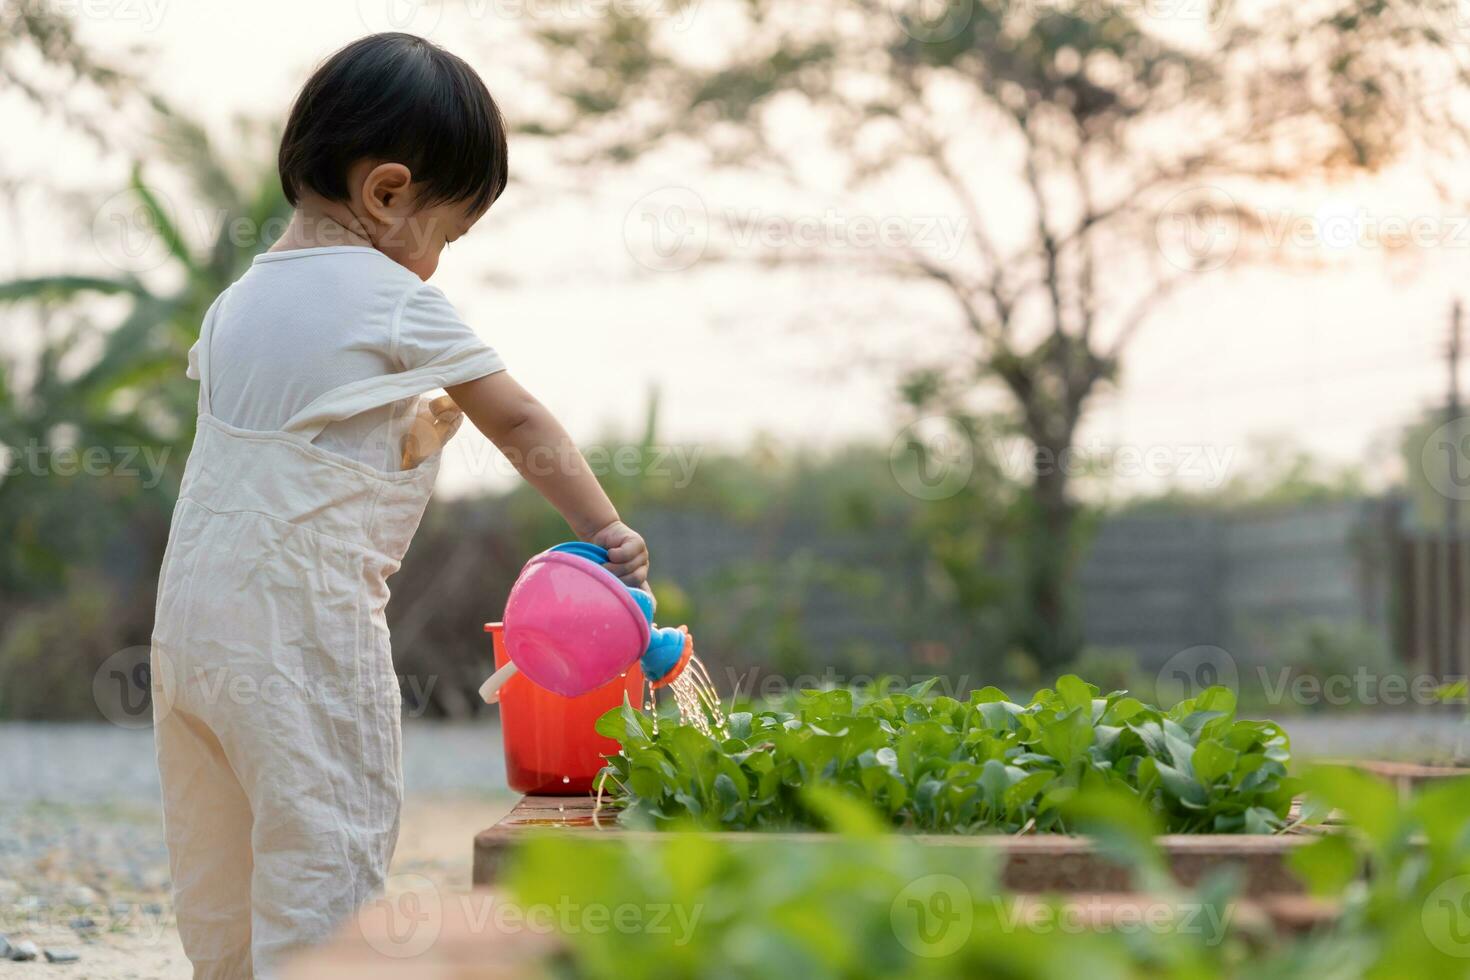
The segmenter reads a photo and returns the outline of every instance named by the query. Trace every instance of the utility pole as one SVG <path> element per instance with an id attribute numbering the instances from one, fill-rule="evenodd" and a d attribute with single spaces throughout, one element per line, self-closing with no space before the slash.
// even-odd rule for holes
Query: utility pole
<path id="1" fill-rule="evenodd" d="M 1444 532 L 1445 536 L 1444 593 L 1448 615 L 1448 659 L 1458 670 L 1461 677 L 1470 678 L 1470 646 L 1462 635 L 1463 609 L 1470 586 L 1466 579 L 1470 571 L 1470 547 L 1459 539 L 1459 500 L 1454 492 L 1445 495 Z M 1459 381 L 1459 362 L 1463 345 L 1463 310 L 1461 301 L 1457 299 L 1453 305 L 1447 354 L 1449 383 L 1445 423 L 1453 428 L 1452 433 L 1458 433 L 1463 412 Z"/>

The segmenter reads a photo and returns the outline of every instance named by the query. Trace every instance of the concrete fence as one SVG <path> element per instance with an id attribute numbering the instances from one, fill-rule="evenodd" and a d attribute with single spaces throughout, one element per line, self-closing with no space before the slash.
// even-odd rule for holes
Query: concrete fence
<path id="1" fill-rule="evenodd" d="M 1434 548 L 1433 536 L 1404 528 L 1403 504 L 1393 499 L 1362 499 L 1231 513 L 1134 513 L 1102 520 L 1080 570 L 1077 595 L 1088 645 L 1133 650 L 1144 666 L 1156 666 L 1180 650 L 1199 645 L 1217 645 L 1249 660 L 1269 660 L 1272 638 L 1296 622 L 1308 620 L 1365 631 L 1410 660 L 1423 659 L 1425 645 L 1444 641 L 1427 626 L 1410 629 L 1402 612 L 1425 606 L 1425 590 L 1438 590 L 1426 616 L 1441 618 L 1445 602 L 1465 603 L 1465 597 L 1443 592 L 1470 579 L 1437 580 L 1409 574 L 1405 569 L 1428 567 L 1417 549 Z M 875 577 L 880 593 L 854 594 L 850 588 L 827 581 L 792 581 L 792 595 L 799 591 L 801 629 L 812 650 L 837 653 L 856 644 L 893 650 L 914 642 L 966 642 L 965 627 L 939 616 L 938 583 L 924 581 L 921 560 L 900 541 L 837 535 L 825 529 L 794 524 L 753 532 L 707 515 L 652 513 L 638 516 L 643 530 L 657 546 L 660 578 L 707 585 L 737 568 L 780 566 L 779 559 L 808 553 L 827 565 Z M 1456 566 L 1470 559 L 1470 549 L 1455 553 Z M 904 636 L 918 622 L 926 636 Z M 933 619 L 922 615 L 927 602 L 937 609 Z M 890 615 L 895 603 L 903 603 L 905 616 Z M 1470 611 L 1460 618 L 1470 626 Z"/>

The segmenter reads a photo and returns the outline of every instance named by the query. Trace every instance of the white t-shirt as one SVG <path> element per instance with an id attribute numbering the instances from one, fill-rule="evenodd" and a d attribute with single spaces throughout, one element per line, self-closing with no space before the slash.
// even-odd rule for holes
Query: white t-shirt
<path id="1" fill-rule="evenodd" d="M 218 305 L 209 358 L 211 414 L 227 423 L 246 430 L 275 431 L 320 395 L 342 385 L 426 366 L 466 351 L 477 351 L 486 376 L 505 369 L 502 360 L 461 318 L 442 292 L 373 248 L 362 246 L 334 246 L 261 254 Z M 416 399 L 408 399 L 328 425 L 315 440 L 316 445 L 387 471 L 399 469 L 400 438 L 416 408 Z M 199 379 L 197 342 L 189 355 L 188 377 Z"/>

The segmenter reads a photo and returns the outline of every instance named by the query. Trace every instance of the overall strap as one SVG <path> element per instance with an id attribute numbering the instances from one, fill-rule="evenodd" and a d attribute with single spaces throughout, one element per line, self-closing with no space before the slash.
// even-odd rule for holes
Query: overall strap
<path id="1" fill-rule="evenodd" d="M 483 347 L 464 350 L 428 365 L 402 372 L 350 382 L 321 394 L 289 419 L 282 428 L 310 440 L 315 439 L 327 425 L 436 389 L 460 384 L 504 370 L 504 364 L 493 350 Z"/>

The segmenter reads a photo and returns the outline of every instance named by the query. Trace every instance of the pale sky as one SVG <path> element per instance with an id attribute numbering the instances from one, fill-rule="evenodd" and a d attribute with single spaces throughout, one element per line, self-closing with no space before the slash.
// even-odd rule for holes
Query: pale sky
<path id="1" fill-rule="evenodd" d="M 821 447 L 860 437 L 888 444 L 906 421 L 892 392 L 901 368 L 942 355 L 961 329 L 944 295 L 837 269 L 818 273 L 703 262 L 665 272 L 646 268 L 649 241 L 639 210 L 648 199 L 684 195 L 714 215 L 825 214 L 829 202 L 806 201 L 751 175 L 712 173 L 673 156 L 589 182 L 548 167 L 543 149 L 524 142 L 512 145 L 512 171 L 531 177 L 446 255 L 435 281 L 527 386 L 554 408 L 581 441 L 638 431 L 649 385 L 661 388 L 663 439 L 736 449 L 765 433 L 793 445 Z M 1253 438 L 1286 435 L 1334 463 L 1361 462 L 1384 474 L 1396 430 L 1443 394 L 1446 315 L 1470 245 L 1470 222 L 1435 201 L 1409 169 L 1348 187 L 1296 189 L 1280 203 L 1326 234 L 1418 217 L 1434 224 L 1439 244 L 1402 259 L 1363 243 L 1355 230 L 1333 244 L 1291 248 L 1291 268 L 1237 263 L 1174 295 L 1132 347 L 1121 391 L 1100 398 L 1082 439 L 1085 446 L 1212 447 L 1244 466 Z M 221 147 L 236 146 L 230 122 L 238 114 L 278 122 L 313 62 L 369 30 L 401 27 L 431 36 L 477 65 L 509 115 L 524 118 L 537 110 L 521 79 L 537 54 L 521 37 L 515 13 L 537 0 L 474 4 L 471 13 L 417 9 L 402 0 L 225 3 L 172 0 L 57 1 L 83 14 L 84 36 L 106 52 L 141 44 L 148 56 L 130 63 L 180 106 L 205 122 Z M 42 125 L 14 93 L 0 93 L 0 128 L 32 137 L 6 144 L 6 170 L 96 200 L 125 186 L 126 158 L 99 159 L 93 148 Z M 0 275 L 38 274 L 87 264 L 106 272 L 106 255 L 74 233 L 76 221 L 53 221 L 39 194 L 26 194 L 13 219 L 19 232 L 0 241 Z M 921 187 L 889 187 L 843 218 L 926 217 L 943 236 L 950 214 Z M 483 452 L 449 452 L 446 486 L 461 491 L 504 477 L 485 472 Z M 1146 473 L 1119 479 L 1121 491 L 1157 488 L 1161 479 Z M 1174 475 L 1186 485 L 1211 478 L 1188 470 Z M 691 37 L 720 26 L 695 21 Z"/>

